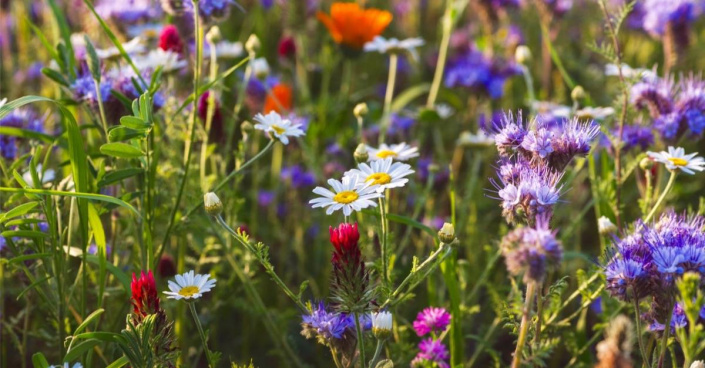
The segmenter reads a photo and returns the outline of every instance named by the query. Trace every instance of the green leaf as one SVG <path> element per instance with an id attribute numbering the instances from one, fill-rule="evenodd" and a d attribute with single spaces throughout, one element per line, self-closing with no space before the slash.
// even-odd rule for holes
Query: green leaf
<path id="1" fill-rule="evenodd" d="M 101 341 L 96 339 L 89 339 L 79 343 L 72 347 L 72 349 L 66 353 L 64 357 L 64 361 L 69 362 L 76 360 L 89 350 L 101 343 Z"/>
<path id="2" fill-rule="evenodd" d="M 109 130 L 108 137 L 110 142 L 116 142 L 129 140 L 135 138 L 143 138 L 147 136 L 147 132 L 142 130 L 137 130 L 123 126 L 118 126 Z"/>
<path id="3" fill-rule="evenodd" d="M 133 129 L 137 130 L 144 129 L 148 129 L 152 127 L 152 124 L 147 123 L 141 118 L 134 116 L 125 116 L 120 119 L 121 125 Z"/>
<path id="4" fill-rule="evenodd" d="M 32 361 L 34 368 L 48 368 L 49 364 L 44 355 L 40 352 L 32 355 Z"/>
<path id="5" fill-rule="evenodd" d="M 68 87 L 70 86 L 69 82 L 65 79 L 63 75 L 57 71 L 50 68 L 45 67 L 41 69 L 41 73 L 45 75 L 47 77 L 59 84 L 63 86 Z"/>
<path id="6" fill-rule="evenodd" d="M 92 76 L 95 81 L 97 85 L 101 83 L 101 76 L 100 59 L 99 59 L 94 46 L 91 41 L 88 35 L 84 35 L 85 46 L 87 53 L 87 63 Z"/>
<path id="7" fill-rule="evenodd" d="M 4 237 L 15 237 L 36 238 L 48 238 L 49 236 L 48 234 L 41 232 L 29 230 L 11 230 L 0 233 Z"/>
<path id="8" fill-rule="evenodd" d="M 0 128 L 0 135 L 11 136 L 28 139 L 38 140 L 50 144 L 54 142 L 55 138 L 49 135 L 41 133 L 23 129 L 11 127 L 4 126 Z"/>
<path id="9" fill-rule="evenodd" d="M 380 361 L 376 364 L 375 368 L 392 368 L 394 367 L 394 363 L 389 359 L 385 359 L 381 361 Z"/>
<path id="10" fill-rule="evenodd" d="M 49 258 L 52 254 L 50 253 L 36 253 L 32 254 L 24 255 L 13 258 L 8 261 L 8 263 L 12 264 L 13 263 L 23 262 L 29 260 L 44 258 Z"/>
<path id="11" fill-rule="evenodd" d="M 106 255 L 106 241 L 104 229 L 99 215 L 93 204 L 89 202 L 88 207 L 88 218 L 93 235 L 97 248 L 97 252 L 99 260 L 99 283 L 98 305 L 102 305 L 103 297 L 105 286 L 106 264 L 107 264 Z"/>
<path id="12" fill-rule="evenodd" d="M 35 201 L 36 202 L 31 202 L 20 205 L 12 209 L 5 213 L 0 216 L 0 224 L 10 219 L 24 215 L 30 211 L 40 203 Z"/>
<path id="13" fill-rule="evenodd" d="M 128 364 L 129 363 L 129 359 L 127 357 L 123 356 L 122 357 L 116 360 L 105 368 L 120 368 Z"/>
<path id="14" fill-rule="evenodd" d="M 51 276 L 47 276 L 43 278 L 35 281 L 19 293 L 15 299 L 19 301 L 25 293 L 33 289 L 42 283 L 46 281 L 51 278 Z"/>
<path id="15" fill-rule="evenodd" d="M 66 196 L 105 202 L 117 205 L 128 209 L 139 218 L 141 217 L 139 213 L 132 205 L 117 198 L 100 194 L 85 193 L 77 192 L 71 192 L 52 190 L 25 188 L 14 188 L 0 187 L 0 192 L 22 193 L 27 194 L 50 195 Z"/>
<path id="16" fill-rule="evenodd" d="M 141 168 L 125 168 L 127 169 L 114 170 L 107 172 L 103 178 L 98 182 L 98 187 L 103 187 L 136 175 L 143 173 L 145 171 Z"/>
<path id="17" fill-rule="evenodd" d="M 138 148 L 128 144 L 119 142 L 115 142 L 113 143 L 109 143 L 103 144 L 100 148 L 100 152 L 107 155 L 119 158 L 138 158 L 144 156 L 144 153 Z"/>
<path id="18" fill-rule="evenodd" d="M 82 332 L 88 325 L 88 324 L 99 316 L 104 312 L 104 308 L 100 308 L 92 313 L 84 319 L 84 321 L 78 326 L 74 332 L 74 336 Z"/>

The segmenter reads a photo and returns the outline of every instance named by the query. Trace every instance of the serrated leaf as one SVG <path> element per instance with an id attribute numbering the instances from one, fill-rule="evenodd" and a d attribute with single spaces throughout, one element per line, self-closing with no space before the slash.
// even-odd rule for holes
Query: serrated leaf
<path id="1" fill-rule="evenodd" d="M 138 158 L 144 156 L 144 153 L 138 148 L 128 144 L 119 142 L 109 143 L 103 144 L 100 148 L 100 152 L 107 155 L 114 157 L 121 158 Z"/>

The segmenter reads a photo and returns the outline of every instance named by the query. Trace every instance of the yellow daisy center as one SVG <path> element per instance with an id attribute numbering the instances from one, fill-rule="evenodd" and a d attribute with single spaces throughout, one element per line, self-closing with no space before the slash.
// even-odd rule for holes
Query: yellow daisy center
<path id="1" fill-rule="evenodd" d="M 387 184 L 391 182 L 391 176 L 385 173 L 375 173 L 373 174 L 368 176 L 365 181 L 368 182 L 372 182 L 373 185 L 382 185 Z"/>
<path id="2" fill-rule="evenodd" d="M 354 191 L 343 191 L 336 194 L 333 199 L 335 201 L 342 204 L 348 204 L 353 202 L 359 198 L 359 195 Z"/>
<path id="3" fill-rule="evenodd" d="M 184 297 L 190 297 L 198 293 L 199 292 L 199 288 L 195 286 L 188 286 L 181 288 L 178 293 L 180 295 Z"/>
<path id="4" fill-rule="evenodd" d="M 377 153 L 377 157 L 384 159 L 388 157 L 397 157 L 398 155 L 395 151 L 389 150 L 382 150 Z"/>
<path id="5" fill-rule="evenodd" d="M 280 135 L 284 133 L 285 131 L 285 129 L 277 125 L 273 124 L 271 127 L 276 133 Z"/>
<path id="6" fill-rule="evenodd" d="M 684 159 L 680 158 L 670 157 L 672 158 L 668 158 L 669 162 L 670 160 L 674 165 L 679 166 L 686 166 L 688 163 L 688 161 Z"/>

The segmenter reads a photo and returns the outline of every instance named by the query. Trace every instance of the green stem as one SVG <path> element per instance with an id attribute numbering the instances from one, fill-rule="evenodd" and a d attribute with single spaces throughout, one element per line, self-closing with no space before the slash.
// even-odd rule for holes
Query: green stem
<path id="1" fill-rule="evenodd" d="M 381 197 L 379 199 L 379 203 L 381 219 L 381 247 L 380 254 L 382 262 L 382 276 L 383 282 L 388 286 L 390 281 L 389 279 L 388 270 L 389 267 L 388 262 L 389 258 L 388 255 L 387 240 L 388 234 L 386 217 L 385 208 L 385 198 Z"/>
<path id="2" fill-rule="evenodd" d="M 263 258 L 260 252 L 259 252 L 245 239 L 227 224 L 220 215 L 215 217 L 217 222 L 225 229 L 240 243 L 249 251 L 253 254 L 279 287 L 283 290 L 288 297 L 293 300 L 302 311 L 307 311 L 308 309 L 290 289 L 286 285 L 275 272 L 273 267 L 268 259 Z"/>
<path id="3" fill-rule="evenodd" d="M 431 88 L 426 105 L 427 108 L 433 108 L 439 91 L 444 72 L 445 64 L 447 56 L 453 24 L 452 17 L 452 7 L 453 1 L 447 0 L 445 12 L 442 21 L 443 33 L 439 51 L 439 55 Z"/>
<path id="4" fill-rule="evenodd" d="M 674 185 L 677 174 L 677 170 L 672 170 L 669 180 L 663 192 L 660 196 L 650 212 L 644 220 L 645 223 L 648 223 L 654 215 L 661 204 Z"/>
<path id="5" fill-rule="evenodd" d="M 359 313 L 355 311 L 354 315 L 356 335 L 357 335 L 357 341 L 360 358 L 361 367 L 363 367 L 366 361 L 365 357 L 364 340 L 361 327 L 360 328 Z"/>
<path id="6" fill-rule="evenodd" d="M 189 174 L 190 163 L 192 154 L 192 143 L 197 117 L 197 106 L 199 98 L 199 85 L 203 43 L 203 39 L 202 30 L 200 26 L 200 16 L 194 16 L 194 22 L 196 42 L 196 52 L 194 64 L 194 82 L 193 80 L 194 90 L 193 94 L 194 96 L 193 105 L 190 122 L 188 128 L 188 134 L 185 143 L 184 157 L 183 161 L 184 169 L 184 173 L 181 180 L 174 205 L 170 214 L 169 221 L 162 243 L 160 252 L 160 256 L 167 244 L 175 223 L 177 214 Z M 198 14 L 199 8 L 199 0 L 192 0 L 194 8 L 194 14 Z M 157 257 L 155 261 L 160 260 Z"/>
<path id="7" fill-rule="evenodd" d="M 659 358 L 658 363 L 658 368 L 662 368 L 666 354 L 667 349 L 668 345 L 668 340 L 670 336 L 670 329 L 671 331 L 670 325 L 672 317 L 673 305 L 671 302 L 667 311 L 667 317 L 664 326 L 664 334 L 661 343 L 661 349 Z"/>
<path id="8" fill-rule="evenodd" d="M 208 150 L 209 138 L 216 107 L 215 102 L 215 94 L 210 92 L 207 102 L 207 112 L 205 124 L 205 133 L 201 147 L 200 168 L 199 166 L 201 187 L 204 192 L 207 188 L 206 177 L 206 162 L 208 157 L 207 152 Z M 210 56 L 210 73 L 209 77 L 210 81 L 214 81 L 217 77 L 218 70 L 218 66 L 216 48 L 215 44 L 209 42 Z"/>
<path id="9" fill-rule="evenodd" d="M 106 140 L 107 140 L 108 136 L 108 126 L 102 99 L 102 94 L 100 88 L 100 84 L 98 80 L 94 80 L 95 89 L 100 115 L 100 116 L 104 131 Z"/>
<path id="10" fill-rule="evenodd" d="M 640 314 L 639 303 L 637 298 L 633 298 L 634 300 L 635 317 L 636 325 L 636 330 L 638 343 L 643 361 L 647 368 L 650 368 L 649 360 L 643 342 L 642 331 L 641 327 Z"/>
<path id="11" fill-rule="evenodd" d="M 535 293 L 536 283 L 531 281 L 527 286 L 524 308 L 523 309 L 523 314 L 518 337 L 517 344 L 511 366 L 513 368 L 519 368 L 521 364 L 522 354 L 523 348 L 526 340 L 530 319 L 531 309 Z"/>
<path id="12" fill-rule="evenodd" d="M 536 315 L 537 313 L 536 331 L 534 337 L 534 345 L 538 348 L 540 341 L 542 314 L 543 299 L 542 292 L 542 285 L 537 283 L 537 310 Z"/>
<path id="13" fill-rule="evenodd" d="M 204 351 L 206 355 L 207 361 L 210 368 L 215 368 L 211 359 L 211 354 L 207 344 L 207 339 L 195 309 L 195 302 L 187 302 L 195 323 L 198 329 L 199 333 L 202 343 Z"/>
<path id="14" fill-rule="evenodd" d="M 391 107 L 395 86 L 398 63 L 398 55 L 395 53 L 391 53 L 389 59 L 389 71 L 384 103 L 383 118 L 383 123 L 380 132 L 378 144 L 381 144 L 385 142 L 385 137 L 391 121 Z"/>
<path id="15" fill-rule="evenodd" d="M 337 351 L 334 347 L 330 346 L 330 349 L 333 360 L 335 364 L 336 368 L 343 368 L 343 366 L 340 361 L 338 355 Z"/>
<path id="16" fill-rule="evenodd" d="M 526 85 L 528 98 L 529 100 L 529 105 L 532 113 L 534 113 L 534 107 L 536 99 L 534 90 L 533 79 L 531 73 L 529 69 L 526 65 L 520 64 L 520 67 L 522 71 Z"/>
<path id="17" fill-rule="evenodd" d="M 369 364 L 369 368 L 374 368 L 378 360 L 382 350 L 384 344 L 384 340 L 378 339 L 374 355 L 373 355 L 372 359 Z"/>

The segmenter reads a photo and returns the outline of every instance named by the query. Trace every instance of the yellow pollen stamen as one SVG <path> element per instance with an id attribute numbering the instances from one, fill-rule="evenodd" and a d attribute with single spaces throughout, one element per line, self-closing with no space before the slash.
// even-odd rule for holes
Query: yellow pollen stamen
<path id="1" fill-rule="evenodd" d="M 353 202 L 359 198 L 359 195 L 354 191 L 343 191 L 341 192 L 336 194 L 333 199 L 336 202 L 343 204 L 348 204 Z"/>
<path id="2" fill-rule="evenodd" d="M 672 158 L 668 158 L 669 162 L 670 160 L 674 165 L 679 166 L 686 166 L 688 163 L 688 161 L 684 159 L 680 158 L 670 157 Z"/>
<path id="3" fill-rule="evenodd" d="M 194 286 L 186 286 L 179 290 L 178 294 L 184 297 L 190 297 L 198 293 L 199 289 L 198 287 Z"/>
<path id="4" fill-rule="evenodd" d="M 398 155 L 397 153 L 391 150 L 382 150 L 377 153 L 377 157 L 384 159 L 388 157 L 397 157 Z"/>
<path id="5" fill-rule="evenodd" d="M 284 133 L 285 131 L 285 129 L 277 125 L 272 125 L 271 127 L 276 133 L 280 135 Z"/>
<path id="6" fill-rule="evenodd" d="M 368 182 L 372 182 L 373 185 L 382 185 L 387 184 L 391 182 L 391 176 L 385 173 L 375 173 L 373 174 L 368 176 L 365 181 Z"/>

